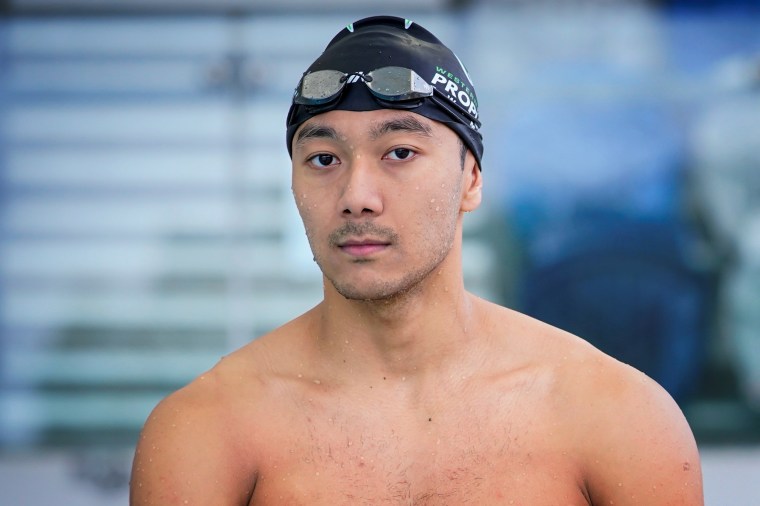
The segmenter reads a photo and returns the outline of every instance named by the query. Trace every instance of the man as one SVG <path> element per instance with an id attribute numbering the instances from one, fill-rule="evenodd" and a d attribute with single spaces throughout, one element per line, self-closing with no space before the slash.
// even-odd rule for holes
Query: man
<path id="1" fill-rule="evenodd" d="M 702 505 L 699 456 L 690 429 L 672 398 L 643 374 L 608 357 L 579 338 L 473 296 L 464 290 L 461 265 L 462 217 L 481 203 L 481 146 L 476 95 L 466 71 L 454 54 L 424 28 L 403 19 L 377 16 L 356 22 L 340 32 L 301 78 L 288 119 L 288 148 L 292 156 L 292 189 L 315 259 L 324 274 L 324 300 L 310 311 L 231 354 L 210 371 L 162 402 L 147 421 L 135 457 L 131 487 L 131 505 L 460 505 Z"/>

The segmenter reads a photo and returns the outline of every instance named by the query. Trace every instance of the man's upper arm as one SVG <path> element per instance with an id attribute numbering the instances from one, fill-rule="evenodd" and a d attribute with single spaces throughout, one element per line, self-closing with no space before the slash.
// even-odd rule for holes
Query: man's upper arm
<path id="1" fill-rule="evenodd" d="M 602 388 L 593 411 L 599 415 L 589 433 L 596 435 L 587 439 L 588 485 L 593 504 L 638 505 L 703 506 L 702 478 L 699 455 L 691 430 L 677 405 L 661 387 L 637 371 L 625 370 L 622 375 L 613 374 L 612 381 Z"/>
<path id="2" fill-rule="evenodd" d="M 255 480 L 250 470 L 238 456 L 234 439 L 234 430 L 230 430 L 229 420 L 218 402 L 214 402 L 208 390 L 191 386 L 173 394 L 158 405 L 145 424 L 135 454 L 130 485 L 130 506 L 201 504 L 199 505 L 247 505 Z"/>

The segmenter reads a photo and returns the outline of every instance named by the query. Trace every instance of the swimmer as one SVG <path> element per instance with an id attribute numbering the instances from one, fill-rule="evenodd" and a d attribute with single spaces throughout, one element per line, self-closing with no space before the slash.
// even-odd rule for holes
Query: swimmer
<path id="1" fill-rule="evenodd" d="M 372 17 L 355 22 L 338 33 L 300 79 L 287 120 L 287 147 L 292 157 L 292 189 L 315 260 L 324 276 L 324 299 L 312 309 L 230 354 L 219 364 L 161 402 L 147 420 L 136 449 L 131 482 L 130 505 L 270 506 L 275 505 L 582 505 L 703 505 L 700 460 L 692 432 L 676 404 L 660 386 L 638 371 L 611 358 L 580 338 L 466 292 L 462 272 L 462 222 L 481 203 L 483 150 L 477 98 L 470 76 L 455 54 L 419 24 L 393 17 Z"/>

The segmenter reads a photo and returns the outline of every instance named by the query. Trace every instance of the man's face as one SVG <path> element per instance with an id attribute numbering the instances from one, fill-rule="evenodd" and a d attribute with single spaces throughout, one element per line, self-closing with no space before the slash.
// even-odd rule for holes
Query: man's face
<path id="1" fill-rule="evenodd" d="M 445 259 L 458 236 L 461 212 L 476 207 L 480 200 L 479 183 L 475 198 L 464 187 L 471 186 L 472 171 L 462 170 L 459 141 L 455 133 L 443 125 L 411 112 L 392 110 L 353 112 L 335 110 L 312 118 L 301 126 L 294 138 L 292 165 L 292 189 L 315 259 L 325 276 L 345 298 L 363 300 L 383 300 L 411 290 L 417 286 Z M 470 153 L 465 167 L 472 165 Z"/>

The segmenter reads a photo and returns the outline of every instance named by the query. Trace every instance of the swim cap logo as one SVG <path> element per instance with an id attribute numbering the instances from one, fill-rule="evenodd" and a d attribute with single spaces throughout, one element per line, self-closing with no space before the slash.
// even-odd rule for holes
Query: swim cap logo
<path id="1" fill-rule="evenodd" d="M 472 91 L 469 87 L 467 83 L 447 70 L 437 66 L 436 73 L 431 81 L 431 85 L 444 84 L 444 91 L 450 100 L 455 101 L 470 113 L 473 117 L 478 118 L 477 101 Z"/>

